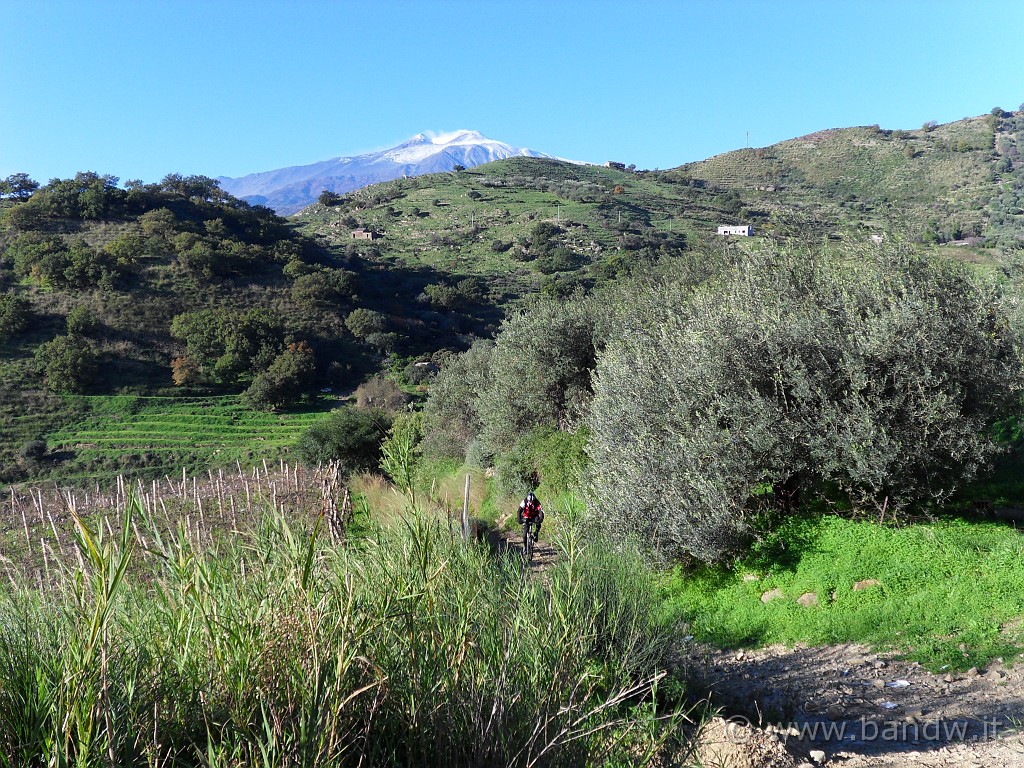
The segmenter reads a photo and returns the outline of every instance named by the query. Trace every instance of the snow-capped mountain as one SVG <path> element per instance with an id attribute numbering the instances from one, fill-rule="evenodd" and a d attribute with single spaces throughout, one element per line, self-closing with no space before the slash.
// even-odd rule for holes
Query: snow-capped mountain
<path id="1" fill-rule="evenodd" d="M 257 173 L 237 178 L 218 177 L 223 190 L 252 203 L 269 206 L 282 215 L 290 215 L 313 203 L 324 189 L 340 194 L 372 184 L 404 177 L 452 170 L 457 165 L 470 167 L 513 156 L 549 158 L 553 156 L 529 149 L 516 147 L 487 137 L 472 129 L 444 133 L 422 133 L 393 148 L 351 157 L 340 157 L 312 164 Z"/>

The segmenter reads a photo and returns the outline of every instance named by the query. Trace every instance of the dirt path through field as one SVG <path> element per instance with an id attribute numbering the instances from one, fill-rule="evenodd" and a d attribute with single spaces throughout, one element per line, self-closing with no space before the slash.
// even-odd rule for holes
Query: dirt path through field
<path id="1" fill-rule="evenodd" d="M 785 744 L 795 766 L 803 763 L 852 768 L 893 768 L 897 766 L 985 766 L 989 768 L 1019 768 L 1024 765 L 1024 664 L 1010 666 L 1000 661 L 984 669 L 932 674 L 915 663 L 877 654 L 860 645 L 790 648 L 775 646 L 753 651 L 721 651 L 690 643 L 683 655 L 696 689 L 709 695 L 731 721 L 724 729 L 738 741 L 766 738 Z M 748 757 L 741 763 L 752 767 L 762 765 Z M 759 724 L 761 728 L 743 728 L 747 724 Z"/>
<path id="2" fill-rule="evenodd" d="M 523 553 L 522 526 L 517 526 L 510 529 L 505 528 L 506 523 L 513 516 L 507 515 L 499 518 L 496 522 L 495 529 L 499 537 L 498 548 L 502 551 L 514 553 L 521 558 Z M 556 548 L 544 540 L 542 527 L 541 538 L 535 543 L 533 560 L 527 566 L 529 574 L 536 574 L 546 570 L 553 566 L 558 558 L 558 552 Z"/>

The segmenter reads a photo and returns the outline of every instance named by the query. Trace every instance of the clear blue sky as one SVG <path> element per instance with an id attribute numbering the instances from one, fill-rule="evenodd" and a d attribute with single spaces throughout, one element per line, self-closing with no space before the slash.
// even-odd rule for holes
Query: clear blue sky
<path id="1" fill-rule="evenodd" d="M 915 129 L 928 120 L 946 122 L 1024 103 L 1024 3 L 1019 0 L 740 0 L 599 2 L 242 0 L 0 0 L 0 177 L 23 171 L 42 182 L 87 170 L 155 182 L 169 172 L 236 176 L 392 146 L 418 132 L 472 128 L 503 141 L 573 159 L 633 163 L 642 168 L 666 168 L 744 146 L 763 146 L 825 128 L 877 124 L 885 128 Z"/>

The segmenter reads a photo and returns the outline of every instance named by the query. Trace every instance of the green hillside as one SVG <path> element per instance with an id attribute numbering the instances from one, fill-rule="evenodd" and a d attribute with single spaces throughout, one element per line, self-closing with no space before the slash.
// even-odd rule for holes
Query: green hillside
<path id="1" fill-rule="evenodd" d="M 640 175 L 605 168 L 532 158 L 513 158 L 462 171 L 388 182 L 339 197 L 329 205 L 316 204 L 293 217 L 303 233 L 336 247 L 354 243 L 352 231 L 363 227 L 380 236 L 370 245 L 377 261 L 400 268 L 433 270 L 449 282 L 468 277 L 484 278 L 493 297 L 501 301 L 538 290 L 561 291 L 575 284 L 587 285 L 622 272 L 641 260 L 684 250 L 689 238 L 699 237 L 721 215 L 694 189 L 670 183 L 654 183 Z"/>
<path id="2" fill-rule="evenodd" d="M 878 232 L 900 224 L 936 243 L 983 236 L 992 246 L 1019 243 L 1024 224 L 1022 189 L 1024 182 L 1019 148 L 1024 140 L 1024 113 L 1000 113 L 939 125 L 927 125 L 916 131 L 883 130 L 876 126 L 822 131 L 768 147 L 730 152 L 671 171 L 741 195 L 746 203 L 777 219 L 791 214 L 836 229 L 855 228 Z"/>
<path id="3" fill-rule="evenodd" d="M 288 448 L 272 429 L 247 450 L 222 450 L 200 437 L 173 451 L 155 434 L 116 441 L 106 456 L 91 437 L 97 421 L 122 429 L 103 397 L 160 398 L 200 424 L 232 398 L 232 408 L 301 415 L 318 412 L 318 390 L 346 393 L 381 371 L 409 392 L 423 383 L 437 361 L 494 332 L 509 309 L 538 293 L 557 296 L 588 290 L 657 262 L 719 247 L 718 225 L 753 223 L 757 237 L 865 240 L 893 230 L 960 258 L 984 262 L 1019 244 L 1024 230 L 1024 172 L 1019 150 L 1024 113 L 1001 113 L 906 132 L 857 127 L 824 131 L 761 149 L 740 150 L 662 172 L 604 167 L 518 157 L 466 170 L 392 181 L 342 196 L 329 195 L 289 220 L 225 194 L 212 179 L 171 174 L 158 184 L 126 183 L 90 172 L 40 186 L 21 173 L 0 183 L 0 481 L 114 470 L 118 456 L 155 474 L 169 463 L 191 465 Z M 134 400 L 138 414 L 151 412 L 157 401 Z M 374 239 L 353 238 L 357 229 L 370 230 Z"/>

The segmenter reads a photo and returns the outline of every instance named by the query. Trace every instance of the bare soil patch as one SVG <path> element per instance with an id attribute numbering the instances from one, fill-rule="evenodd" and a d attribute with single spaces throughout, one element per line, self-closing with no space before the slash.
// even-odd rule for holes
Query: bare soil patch
<path id="1" fill-rule="evenodd" d="M 1001 660 L 984 669 L 933 674 L 918 664 L 852 644 L 818 647 L 769 647 L 752 651 L 724 651 L 689 642 L 683 655 L 696 694 L 706 694 L 731 722 L 724 732 L 736 732 L 735 740 L 761 744 L 766 736 L 786 746 L 794 765 L 831 765 L 853 768 L 890 768 L 894 766 L 984 766 L 1006 768 L 1024 765 L 1024 665 L 1011 666 Z M 754 755 L 747 755 L 736 764 L 759 766 Z M 768 765 L 780 764 L 776 754 Z"/>

